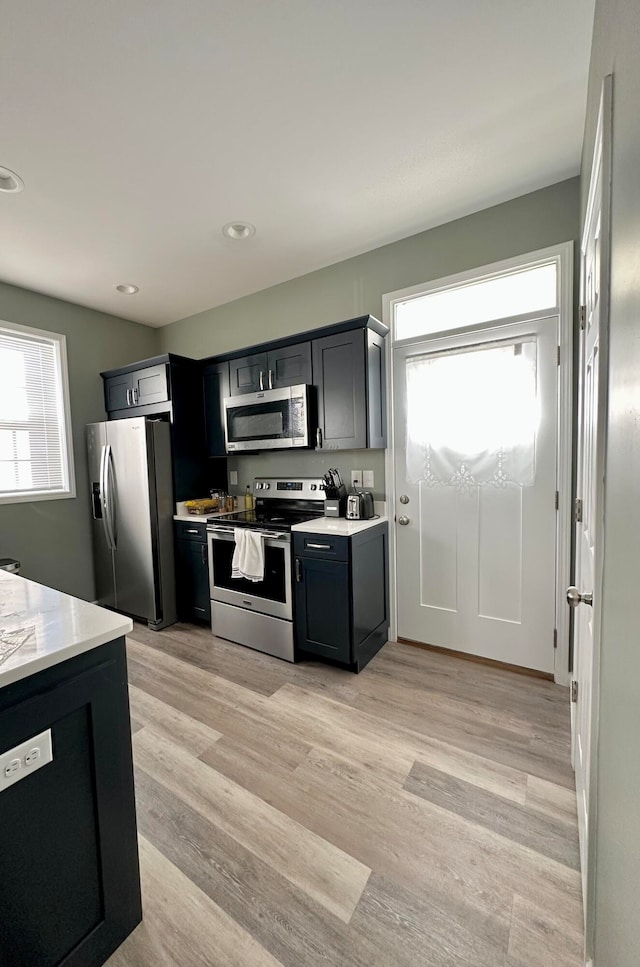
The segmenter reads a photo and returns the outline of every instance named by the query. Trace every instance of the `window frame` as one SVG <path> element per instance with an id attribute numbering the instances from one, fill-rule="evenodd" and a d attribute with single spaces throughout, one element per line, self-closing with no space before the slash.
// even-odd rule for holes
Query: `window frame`
<path id="1" fill-rule="evenodd" d="M 66 335 L 0 319 L 0 331 L 5 330 L 19 336 L 23 334 L 28 337 L 46 340 L 53 343 L 60 383 L 61 405 L 63 416 L 61 431 L 64 480 L 64 489 L 57 491 L 26 491 L 22 493 L 0 494 L 0 506 L 39 501 L 76 498 L 76 485 L 73 440 L 67 355 Z"/>

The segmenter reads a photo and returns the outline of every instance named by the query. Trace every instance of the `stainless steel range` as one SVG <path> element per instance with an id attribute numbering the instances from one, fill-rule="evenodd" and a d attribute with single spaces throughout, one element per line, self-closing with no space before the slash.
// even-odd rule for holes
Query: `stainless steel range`
<path id="1" fill-rule="evenodd" d="M 291 526 L 322 516 L 324 512 L 324 484 L 320 478 L 255 478 L 253 487 L 256 503 L 255 510 L 234 512 L 207 521 L 212 628 L 215 635 L 289 661 L 294 661 L 294 650 L 292 602 Z M 264 578 L 257 583 L 232 577 L 232 560 L 235 547 L 235 528 L 249 528 L 262 536 L 264 548 Z"/>

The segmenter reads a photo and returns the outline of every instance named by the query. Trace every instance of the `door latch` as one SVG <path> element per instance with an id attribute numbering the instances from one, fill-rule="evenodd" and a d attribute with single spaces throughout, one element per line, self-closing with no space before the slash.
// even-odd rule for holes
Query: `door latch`
<path id="1" fill-rule="evenodd" d="M 581 523 L 583 520 L 583 504 L 582 499 L 576 497 L 574 505 L 574 519 L 576 523 Z"/>

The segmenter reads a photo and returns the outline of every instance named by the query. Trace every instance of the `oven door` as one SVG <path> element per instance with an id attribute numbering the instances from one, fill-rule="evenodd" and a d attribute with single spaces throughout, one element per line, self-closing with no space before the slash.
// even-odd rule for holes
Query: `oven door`
<path id="1" fill-rule="evenodd" d="M 224 402 L 226 451 L 231 453 L 246 450 L 280 449 L 284 448 L 305 447 L 309 445 L 309 426 L 308 385 L 301 385 L 226 398 Z"/>
<path id="2" fill-rule="evenodd" d="M 208 532 L 210 599 L 271 616 L 292 620 L 291 546 L 286 534 L 281 537 L 264 536 L 265 569 L 264 579 L 256 583 L 232 577 L 232 561 L 235 545 L 233 528 L 212 528 Z"/>

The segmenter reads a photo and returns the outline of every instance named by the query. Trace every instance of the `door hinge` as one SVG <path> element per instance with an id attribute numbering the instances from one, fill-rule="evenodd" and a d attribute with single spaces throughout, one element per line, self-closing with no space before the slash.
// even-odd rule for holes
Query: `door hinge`
<path id="1" fill-rule="evenodd" d="M 553 635 L 553 645 L 554 649 L 557 649 L 558 641 L 558 633 L 557 628 L 554 628 Z"/>
<path id="2" fill-rule="evenodd" d="M 560 366 L 561 360 L 561 348 L 559 344 L 557 347 L 557 365 Z"/>
<path id="3" fill-rule="evenodd" d="M 578 695 L 578 683 L 575 679 L 571 683 L 571 702 L 576 704 Z"/>
<path id="4" fill-rule="evenodd" d="M 558 511 L 559 509 L 559 492 L 557 489 L 555 492 L 555 510 Z"/>
<path id="5" fill-rule="evenodd" d="M 579 318 L 580 330 L 584 330 L 586 322 L 586 306 L 582 304 L 579 308 Z"/>
<path id="6" fill-rule="evenodd" d="M 576 523 L 581 523 L 583 519 L 583 508 L 582 499 L 576 497 L 574 505 L 574 519 Z"/>

